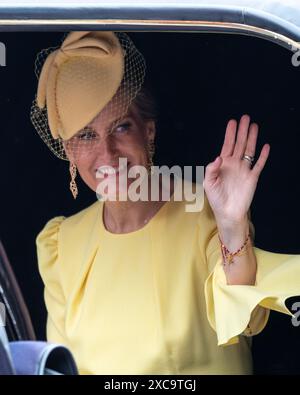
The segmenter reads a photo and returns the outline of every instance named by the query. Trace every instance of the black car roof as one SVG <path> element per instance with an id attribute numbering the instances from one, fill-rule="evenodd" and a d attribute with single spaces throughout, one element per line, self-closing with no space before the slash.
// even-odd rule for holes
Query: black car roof
<path id="1" fill-rule="evenodd" d="M 41 31 L 62 30 L 94 30 L 101 29 L 110 30 L 145 31 L 149 30 L 212 31 L 235 32 L 267 38 L 291 49 L 292 46 L 300 47 L 300 0 L 286 0 L 282 1 L 268 0 L 263 1 L 255 0 L 215 0 L 212 5 L 208 0 L 149 0 L 145 1 L 107 0 L 18 0 L 0 0 L 0 30 L 4 31 L 17 30 Z"/>

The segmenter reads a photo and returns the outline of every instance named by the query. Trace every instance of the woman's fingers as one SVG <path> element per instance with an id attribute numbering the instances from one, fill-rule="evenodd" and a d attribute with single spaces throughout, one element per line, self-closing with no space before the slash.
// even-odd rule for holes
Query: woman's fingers
<path id="1" fill-rule="evenodd" d="M 251 171 L 252 173 L 253 174 L 258 178 L 265 165 L 266 162 L 269 155 L 270 150 L 270 146 L 269 144 L 265 144 L 262 149 L 259 157 L 257 161 L 253 167 Z"/>
<path id="2" fill-rule="evenodd" d="M 237 124 L 236 120 L 232 119 L 227 123 L 227 125 L 224 140 L 224 141 L 220 156 L 223 157 L 227 157 L 232 155 L 234 149 L 236 132 Z"/>
<path id="3" fill-rule="evenodd" d="M 248 133 L 250 121 L 250 117 L 247 115 L 243 115 L 240 120 L 238 131 L 237 138 L 233 153 L 233 156 L 238 158 L 241 159 L 245 152 L 246 147 L 247 143 Z"/>
<path id="4" fill-rule="evenodd" d="M 222 149 L 220 156 L 223 157 L 233 156 L 241 159 L 245 155 L 255 156 L 256 147 L 258 132 L 258 125 L 255 123 L 250 124 L 250 116 L 245 114 L 241 117 L 237 134 L 237 122 L 233 119 L 228 122 L 226 129 L 224 141 Z"/>
<path id="5" fill-rule="evenodd" d="M 248 155 L 253 157 L 255 156 L 257 139 L 258 133 L 258 126 L 256 123 L 252 123 L 250 126 L 249 131 L 247 143 L 245 151 L 243 155 Z"/>
<path id="6" fill-rule="evenodd" d="M 231 156 L 242 159 L 244 155 L 255 156 L 256 147 L 259 127 L 256 123 L 250 123 L 250 116 L 245 114 L 241 118 L 238 127 L 238 132 L 237 129 L 237 122 L 233 119 L 228 122 L 222 149 L 220 156 L 223 158 Z M 262 149 L 259 157 L 252 169 L 251 168 L 252 174 L 258 177 L 263 169 L 269 155 L 270 148 L 270 144 L 265 144 Z M 212 163 L 208 173 L 210 180 L 216 179 L 220 170 L 221 161 L 217 161 Z"/>

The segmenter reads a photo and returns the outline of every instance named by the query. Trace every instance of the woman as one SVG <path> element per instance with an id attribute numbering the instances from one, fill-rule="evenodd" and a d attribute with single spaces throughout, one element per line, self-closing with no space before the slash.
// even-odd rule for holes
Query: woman
<path id="1" fill-rule="evenodd" d="M 267 323 L 270 309 L 290 314 L 284 303 L 286 298 L 300 294 L 300 268 L 298 256 L 271 253 L 253 246 L 254 228 L 249 219 L 249 210 L 260 174 L 268 158 L 270 146 L 266 143 L 253 167 L 258 128 L 245 114 L 238 124 L 234 119 L 228 123 L 221 154 L 205 169 L 203 210 L 191 212 L 185 210 L 186 200 L 176 201 L 175 195 L 182 186 L 173 179 L 170 183 L 170 202 L 163 199 L 164 186 L 162 178 L 159 184 L 159 199 L 151 199 L 152 161 L 155 132 L 155 118 L 151 103 L 142 88 L 145 70 L 143 58 L 125 34 L 108 32 L 71 32 L 59 48 L 47 55 L 40 74 L 37 96 L 32 108 L 31 118 L 36 129 L 52 151 L 59 157 L 70 161 L 71 191 L 77 197 L 76 170 L 90 188 L 103 198 L 80 212 L 67 218 L 61 216 L 51 219 L 37 237 L 39 267 L 45 286 L 45 300 L 48 313 L 47 340 L 64 344 L 72 350 L 82 374 L 248 374 L 252 373 L 250 343 L 250 337 L 260 332 Z M 147 199 L 123 198 L 139 180 L 139 192 L 147 184 Z M 138 176 L 129 176 L 135 166 L 148 169 L 148 173 Z M 119 166 L 119 158 L 126 159 L 127 166 Z"/>

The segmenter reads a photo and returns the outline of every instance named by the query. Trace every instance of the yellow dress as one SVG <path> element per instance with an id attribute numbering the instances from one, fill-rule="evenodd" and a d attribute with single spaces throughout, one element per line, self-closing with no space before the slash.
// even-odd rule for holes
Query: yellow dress
<path id="1" fill-rule="evenodd" d="M 213 213 L 205 196 L 203 209 L 199 212 L 186 212 L 184 206 L 187 202 L 168 201 L 142 229 L 126 234 L 112 234 L 105 229 L 102 219 L 103 203 L 98 201 L 76 214 L 67 218 L 61 216 L 51 219 L 37 237 L 37 246 L 39 269 L 45 285 L 45 301 L 48 312 L 47 329 L 48 341 L 65 344 L 73 353 L 81 374 L 252 374 L 251 345 L 251 336 L 261 331 L 267 323 L 270 309 L 292 315 L 283 303 L 287 297 L 300 295 L 300 256 L 274 253 L 254 247 L 258 265 L 256 286 L 227 285 L 222 265 L 222 256 Z"/>

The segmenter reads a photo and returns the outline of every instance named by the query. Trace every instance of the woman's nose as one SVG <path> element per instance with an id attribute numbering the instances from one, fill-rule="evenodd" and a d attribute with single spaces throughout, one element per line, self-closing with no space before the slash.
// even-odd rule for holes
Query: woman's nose
<path id="1" fill-rule="evenodd" d="M 115 145 L 113 139 L 110 135 L 105 135 L 101 140 L 98 145 L 98 150 L 97 148 L 98 155 L 100 155 L 103 160 L 107 160 L 111 159 L 111 157 L 115 155 Z"/>

